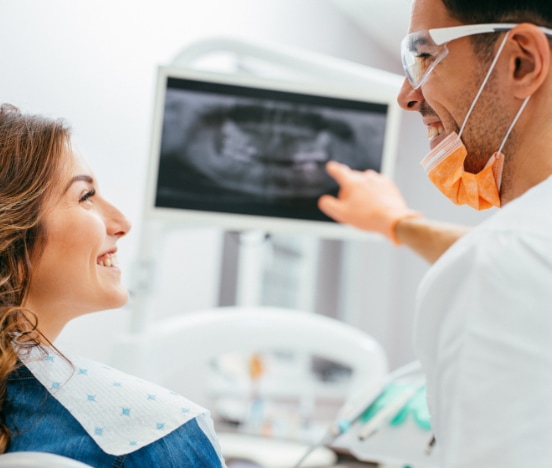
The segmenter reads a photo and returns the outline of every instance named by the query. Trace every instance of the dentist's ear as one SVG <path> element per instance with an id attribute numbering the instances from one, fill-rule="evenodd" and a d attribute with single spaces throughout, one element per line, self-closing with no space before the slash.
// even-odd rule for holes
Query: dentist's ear
<path id="1" fill-rule="evenodd" d="M 551 56 L 550 44 L 545 34 L 537 26 L 527 23 L 522 23 L 514 28 L 510 33 L 511 37 L 510 42 L 512 46 L 509 58 L 510 62 L 510 70 L 513 81 L 513 92 L 516 97 L 523 99 L 535 93 L 545 81 L 550 71 L 550 54 Z"/>

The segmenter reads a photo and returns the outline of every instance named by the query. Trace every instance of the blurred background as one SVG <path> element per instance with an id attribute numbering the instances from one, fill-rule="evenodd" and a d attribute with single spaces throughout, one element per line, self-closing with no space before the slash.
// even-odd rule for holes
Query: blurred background
<path id="1" fill-rule="evenodd" d="M 133 293 L 133 272 L 138 253 L 147 176 L 157 66 L 169 64 L 179 52 L 197 40 L 221 36 L 236 36 L 252 42 L 267 41 L 336 57 L 402 75 L 399 51 L 400 40 L 407 30 L 410 0 L 192 0 L 2 0 L 0 7 L 0 101 L 12 103 L 26 111 L 65 118 L 73 126 L 75 143 L 96 172 L 102 191 L 133 221 L 133 231 L 120 243 L 119 254 L 125 280 Z M 429 265 L 406 250 L 381 241 L 322 240 L 317 248 L 315 269 L 310 262 L 312 237 L 297 235 L 276 234 L 262 246 L 265 265 L 262 272 L 260 298 L 263 304 L 303 309 L 340 319 L 371 334 L 384 347 L 391 369 L 413 359 L 411 336 L 416 287 Z M 217 229 L 199 227 L 168 235 L 156 248 L 160 266 L 154 273 L 156 296 L 153 313 L 160 317 L 231 304 L 235 299 L 232 286 L 236 272 L 228 258 L 233 237 Z M 418 115 L 403 115 L 394 177 L 411 207 L 443 220 L 473 224 L 486 216 L 451 206 L 427 180 L 418 163 L 427 151 L 426 133 Z M 113 339 L 128 329 L 133 300 L 122 310 L 108 311 L 80 318 L 69 325 L 58 340 L 95 359 L 109 361 Z M 349 242 L 354 243 L 355 259 L 344 264 L 344 253 Z M 305 299 L 301 294 L 306 280 L 314 295 Z"/>

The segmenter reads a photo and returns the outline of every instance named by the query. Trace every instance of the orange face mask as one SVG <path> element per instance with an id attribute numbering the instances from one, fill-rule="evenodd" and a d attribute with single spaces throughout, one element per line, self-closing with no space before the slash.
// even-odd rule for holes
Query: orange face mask
<path id="1" fill-rule="evenodd" d="M 501 206 L 500 191 L 504 158 L 502 150 L 506 141 L 528 101 L 529 97 L 525 99 L 507 131 L 498 151 L 492 155 L 482 170 L 476 174 L 464 171 L 464 162 L 468 153 L 466 148 L 461 139 L 461 135 L 468 119 L 488 80 L 504 46 L 508 36 L 506 35 L 466 116 L 459 134 L 451 133 L 422 160 L 421 164 L 430 179 L 442 193 L 454 203 L 458 205 L 466 204 L 477 210 L 482 210 Z"/>
<path id="2" fill-rule="evenodd" d="M 467 155 L 467 149 L 454 131 L 445 138 L 442 142 L 427 155 L 421 163 L 430 179 L 439 190 L 453 202 L 458 205 L 466 204 L 477 210 L 484 210 L 494 206 L 499 207 L 501 203 L 499 193 L 503 166 L 504 156 L 501 152 L 495 152 L 481 171 L 476 174 L 469 173 L 464 170 L 464 162 Z"/>

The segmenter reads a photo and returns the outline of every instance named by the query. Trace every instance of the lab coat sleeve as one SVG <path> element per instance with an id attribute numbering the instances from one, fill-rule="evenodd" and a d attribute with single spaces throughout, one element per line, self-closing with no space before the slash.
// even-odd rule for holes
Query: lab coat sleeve
<path id="1" fill-rule="evenodd" d="M 520 236 L 507 233 L 489 232 L 445 261 L 425 285 L 428 311 L 422 318 L 431 330 L 432 337 L 426 337 L 432 345 L 423 344 L 429 361 L 428 390 L 430 408 L 442 459 L 440 468 L 550 467 L 552 462 L 552 250 L 549 237 L 540 235 Z M 424 300 L 419 306 L 424 309 Z"/>

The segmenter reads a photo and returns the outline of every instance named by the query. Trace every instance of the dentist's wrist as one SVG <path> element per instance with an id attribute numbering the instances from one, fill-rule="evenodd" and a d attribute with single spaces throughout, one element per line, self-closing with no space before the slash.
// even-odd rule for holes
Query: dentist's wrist
<path id="1" fill-rule="evenodd" d="M 416 218 L 420 218 L 424 216 L 423 213 L 413 210 L 409 210 L 394 218 L 391 222 L 389 227 L 389 231 L 388 238 L 392 241 L 395 246 L 400 246 L 402 243 L 398 237 L 397 232 L 397 228 L 399 224 L 403 221 L 407 219 Z"/>

